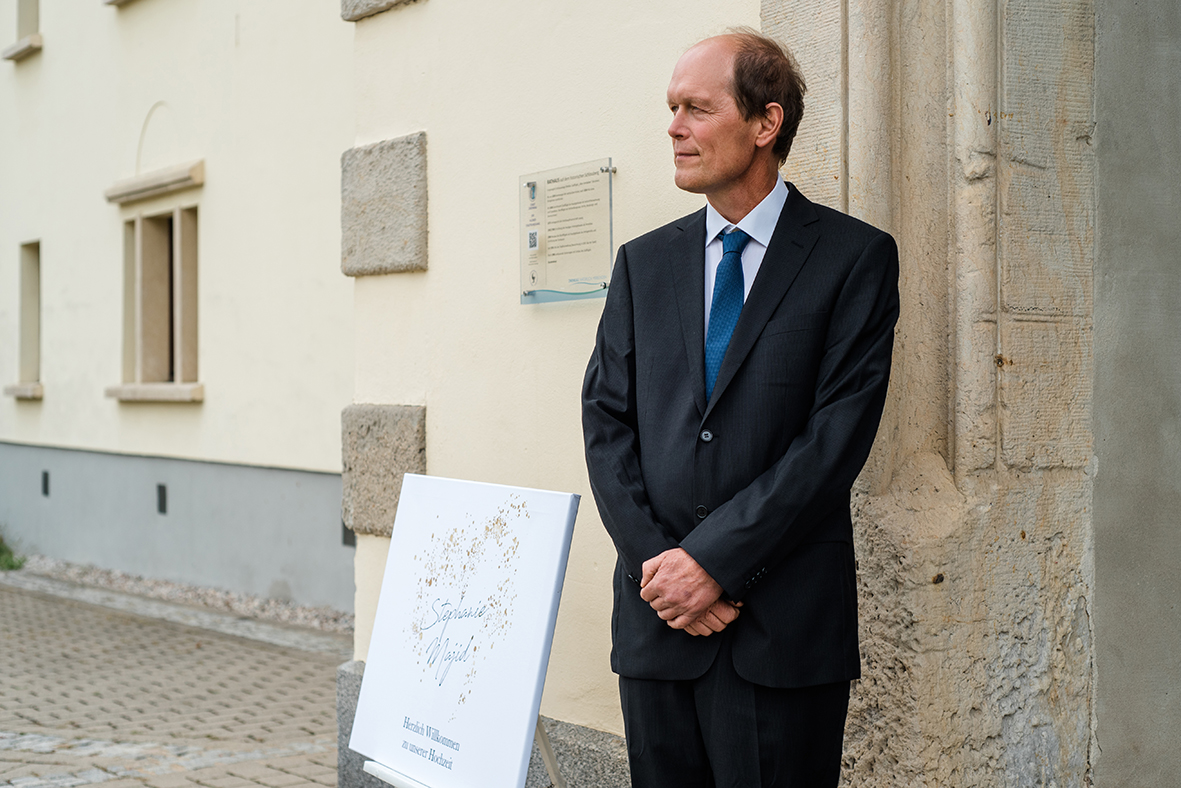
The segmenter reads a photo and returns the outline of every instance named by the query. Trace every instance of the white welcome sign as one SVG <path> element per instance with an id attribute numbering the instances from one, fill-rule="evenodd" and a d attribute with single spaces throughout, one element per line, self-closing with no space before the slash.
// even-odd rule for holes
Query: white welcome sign
<path id="1" fill-rule="evenodd" d="M 374 761 L 365 768 L 398 788 L 521 788 L 525 781 L 579 497 L 569 494 L 407 474 L 404 479 L 349 747 Z"/>

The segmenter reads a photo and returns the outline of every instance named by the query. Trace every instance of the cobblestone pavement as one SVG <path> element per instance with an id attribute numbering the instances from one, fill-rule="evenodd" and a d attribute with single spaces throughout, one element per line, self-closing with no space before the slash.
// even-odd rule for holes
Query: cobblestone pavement
<path id="1" fill-rule="evenodd" d="M 64 788 L 101 783 L 106 788 L 336 788 L 335 668 L 349 657 L 346 638 L 319 634 L 317 651 L 274 644 L 278 637 L 249 639 L 171 621 L 92 604 L 13 583 L 0 581 L 0 788 Z"/>

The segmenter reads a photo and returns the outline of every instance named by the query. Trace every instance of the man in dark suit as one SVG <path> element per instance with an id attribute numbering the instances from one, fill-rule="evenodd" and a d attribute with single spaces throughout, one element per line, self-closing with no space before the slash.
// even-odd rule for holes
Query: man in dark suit
<path id="1" fill-rule="evenodd" d="M 803 112 L 804 82 L 786 49 L 749 30 L 702 41 L 678 61 L 668 91 L 677 186 L 706 196 L 707 207 L 621 246 L 582 391 L 587 467 L 600 514 L 618 550 L 614 589 L 612 669 L 618 674 L 634 786 L 794 786 L 808 788 L 837 785 L 850 681 L 860 676 L 850 490 L 871 449 L 886 393 L 898 306 L 896 245 L 888 234 L 808 200 L 778 175 Z"/>

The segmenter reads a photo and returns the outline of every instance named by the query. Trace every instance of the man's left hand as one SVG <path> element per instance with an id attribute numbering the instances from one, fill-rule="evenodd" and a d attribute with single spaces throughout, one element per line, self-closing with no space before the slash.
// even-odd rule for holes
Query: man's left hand
<path id="1" fill-rule="evenodd" d="M 673 629 L 684 629 L 701 617 L 722 594 L 723 588 L 682 548 L 673 548 L 655 556 L 642 564 L 641 596 Z"/>
<path id="2" fill-rule="evenodd" d="M 703 616 L 686 627 L 684 631 L 691 635 L 705 637 L 723 630 L 737 619 L 743 604 L 742 602 L 733 603 L 723 599 L 717 599 Z"/>

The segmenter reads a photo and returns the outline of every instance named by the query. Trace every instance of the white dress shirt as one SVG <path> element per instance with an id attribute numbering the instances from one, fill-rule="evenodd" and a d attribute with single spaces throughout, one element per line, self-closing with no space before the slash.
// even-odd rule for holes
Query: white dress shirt
<path id="1" fill-rule="evenodd" d="M 769 194 L 736 225 L 731 224 L 707 202 L 706 211 L 705 280 L 705 329 L 708 334 L 708 329 L 717 269 L 722 259 L 723 247 L 720 235 L 723 231 L 729 232 L 736 227 L 744 231 L 750 238 L 742 253 L 743 295 L 744 303 L 749 294 L 788 195 L 788 188 L 782 179 L 777 178 L 776 185 Z"/>

